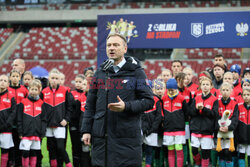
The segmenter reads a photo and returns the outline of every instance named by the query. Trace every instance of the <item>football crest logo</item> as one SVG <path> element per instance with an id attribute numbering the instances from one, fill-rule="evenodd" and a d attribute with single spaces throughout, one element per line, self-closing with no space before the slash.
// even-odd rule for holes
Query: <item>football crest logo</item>
<path id="1" fill-rule="evenodd" d="M 203 23 L 191 23 L 191 35 L 197 38 L 203 35 Z"/>

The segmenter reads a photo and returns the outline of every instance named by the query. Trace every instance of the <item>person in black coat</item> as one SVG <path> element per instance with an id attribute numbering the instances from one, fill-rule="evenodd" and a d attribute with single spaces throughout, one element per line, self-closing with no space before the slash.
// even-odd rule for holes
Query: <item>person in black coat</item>
<path id="1" fill-rule="evenodd" d="M 82 138 L 85 144 L 92 144 L 92 165 L 99 167 L 107 166 L 110 167 L 123 167 L 127 166 L 140 167 L 142 166 L 142 145 L 141 122 L 141 114 L 145 111 L 153 108 L 154 102 L 153 94 L 148 84 L 144 70 L 141 67 L 138 61 L 131 57 L 124 57 L 124 55 L 127 51 L 127 43 L 125 38 L 118 34 L 108 35 L 106 51 L 109 58 L 110 59 L 114 60 L 114 65 L 108 68 L 106 73 L 104 69 L 107 67 L 107 61 L 95 72 L 87 98 L 84 117 L 83 117 L 81 130 L 83 134 Z"/>

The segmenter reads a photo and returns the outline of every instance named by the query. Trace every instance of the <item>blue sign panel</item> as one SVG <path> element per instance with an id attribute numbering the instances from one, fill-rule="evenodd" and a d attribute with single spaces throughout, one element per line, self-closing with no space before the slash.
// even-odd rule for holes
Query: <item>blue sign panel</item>
<path id="1" fill-rule="evenodd" d="M 106 57 L 106 38 L 109 33 L 119 33 L 127 37 L 129 48 L 237 48 L 250 47 L 250 35 L 249 31 L 250 21 L 250 12 L 219 12 L 215 13 L 179 13 L 157 14 L 144 14 L 122 15 L 102 15 L 98 16 L 98 66 Z"/>

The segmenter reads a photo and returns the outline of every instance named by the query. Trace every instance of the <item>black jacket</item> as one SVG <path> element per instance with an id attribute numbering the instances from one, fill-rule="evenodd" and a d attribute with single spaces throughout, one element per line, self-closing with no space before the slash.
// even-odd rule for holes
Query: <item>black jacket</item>
<path id="1" fill-rule="evenodd" d="M 70 103 L 71 100 L 72 102 L 72 98 L 73 98 L 70 92 L 68 92 L 68 90 L 61 86 L 58 86 L 54 94 L 51 87 L 46 87 L 48 88 L 43 89 L 42 94 L 42 98 L 44 102 L 46 110 L 47 120 L 47 127 L 62 127 L 60 123 L 64 118 L 67 122 L 70 122 L 70 116 L 72 112 L 72 106 Z"/>
<path id="2" fill-rule="evenodd" d="M 108 145 L 108 167 L 129 166 L 138 167 L 142 165 L 142 153 L 141 146 L 142 142 L 141 131 L 141 115 L 143 112 L 152 108 L 154 103 L 152 91 L 146 81 L 146 76 L 144 71 L 136 60 L 131 57 L 125 57 L 126 62 L 116 74 L 111 66 L 107 71 L 107 74 L 110 78 L 107 83 L 108 103 L 113 103 L 118 101 L 117 98 L 118 95 L 125 103 L 125 110 L 121 112 L 114 112 L 107 109 L 107 114 L 105 114 L 107 105 L 106 101 L 105 80 L 106 73 L 102 70 L 103 66 L 95 72 L 87 98 L 81 131 L 84 133 L 91 133 L 92 153 L 92 165 L 101 167 L 105 165 L 105 125 L 107 125 Z M 105 115 L 107 120 L 107 124 L 105 124 Z"/>
<path id="3" fill-rule="evenodd" d="M 208 68 L 207 71 L 207 73 L 208 71 L 211 77 L 213 81 L 215 78 L 213 70 L 213 68 Z M 225 70 L 224 74 L 225 73 L 228 71 L 226 63 L 225 65 L 224 63 Z"/>
<path id="4" fill-rule="evenodd" d="M 147 136 L 152 133 L 158 133 L 159 129 L 160 129 L 159 126 L 161 125 L 162 121 L 162 114 L 161 116 L 162 108 L 162 100 L 156 95 L 154 95 L 154 99 L 155 103 L 153 109 L 147 111 L 146 110 L 142 116 L 142 127 L 143 135 L 145 135 Z"/>
<path id="5" fill-rule="evenodd" d="M 27 137 L 32 136 L 44 137 L 45 136 L 47 120 L 46 117 L 46 112 L 45 107 L 43 101 L 39 98 L 40 99 L 35 99 L 29 96 L 28 97 L 28 98 L 23 99 L 20 104 L 17 110 L 17 127 L 19 136 Z"/>
<path id="6" fill-rule="evenodd" d="M 213 83 L 214 88 L 219 89 L 220 89 L 221 86 L 223 82 L 223 77 L 221 80 L 217 81 L 215 77 L 212 81 Z"/>
<path id="7" fill-rule="evenodd" d="M 81 104 L 78 103 L 80 103 L 79 100 L 80 97 L 85 94 L 83 91 L 84 90 L 80 90 L 76 89 L 75 91 L 71 91 L 71 93 L 73 97 L 72 101 L 71 99 L 72 110 L 70 122 L 69 126 L 74 128 L 79 129 L 79 124 L 82 112 L 81 109 Z"/>
<path id="8" fill-rule="evenodd" d="M 164 119 L 163 124 L 163 128 L 164 132 L 176 132 L 180 131 L 185 132 L 185 121 L 187 117 L 187 114 L 188 106 L 186 102 L 185 97 L 183 96 L 179 93 L 177 96 L 172 99 L 170 99 L 168 95 L 164 96 L 163 99 L 163 114 L 162 112 Z"/>
<path id="9" fill-rule="evenodd" d="M 0 133 L 5 132 L 11 132 L 13 127 L 14 121 L 16 117 L 16 102 L 14 96 L 7 91 L 9 90 L 3 91 L 5 92 L 0 93 L 0 111 L 1 109 L 0 116 Z"/>
<path id="10" fill-rule="evenodd" d="M 207 96 L 203 96 L 203 94 L 199 96 L 196 96 L 195 99 L 192 104 L 192 108 L 191 110 L 187 110 L 189 111 L 189 115 L 191 118 L 190 125 L 190 129 L 191 133 L 201 134 L 208 135 L 212 135 L 214 131 L 215 122 L 216 118 L 216 114 L 218 110 L 218 102 L 216 98 L 210 92 Z M 198 103 L 203 103 L 204 106 L 202 110 L 201 111 L 195 108 Z"/>
<path id="11" fill-rule="evenodd" d="M 245 102 L 244 104 L 239 104 L 238 109 L 239 107 L 239 121 L 237 129 L 237 133 L 239 144 L 248 144 L 249 146 L 250 142 L 250 139 L 249 141 L 250 137 L 250 107 L 247 106 Z"/>

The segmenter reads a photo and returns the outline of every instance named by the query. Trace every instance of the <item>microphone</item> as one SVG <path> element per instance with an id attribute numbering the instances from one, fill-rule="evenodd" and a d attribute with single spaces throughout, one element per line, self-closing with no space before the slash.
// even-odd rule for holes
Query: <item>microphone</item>
<path id="1" fill-rule="evenodd" d="M 113 59 L 107 59 L 104 63 L 103 70 L 106 71 L 107 71 L 107 69 L 111 67 L 112 65 L 113 67 L 114 61 Z"/>

